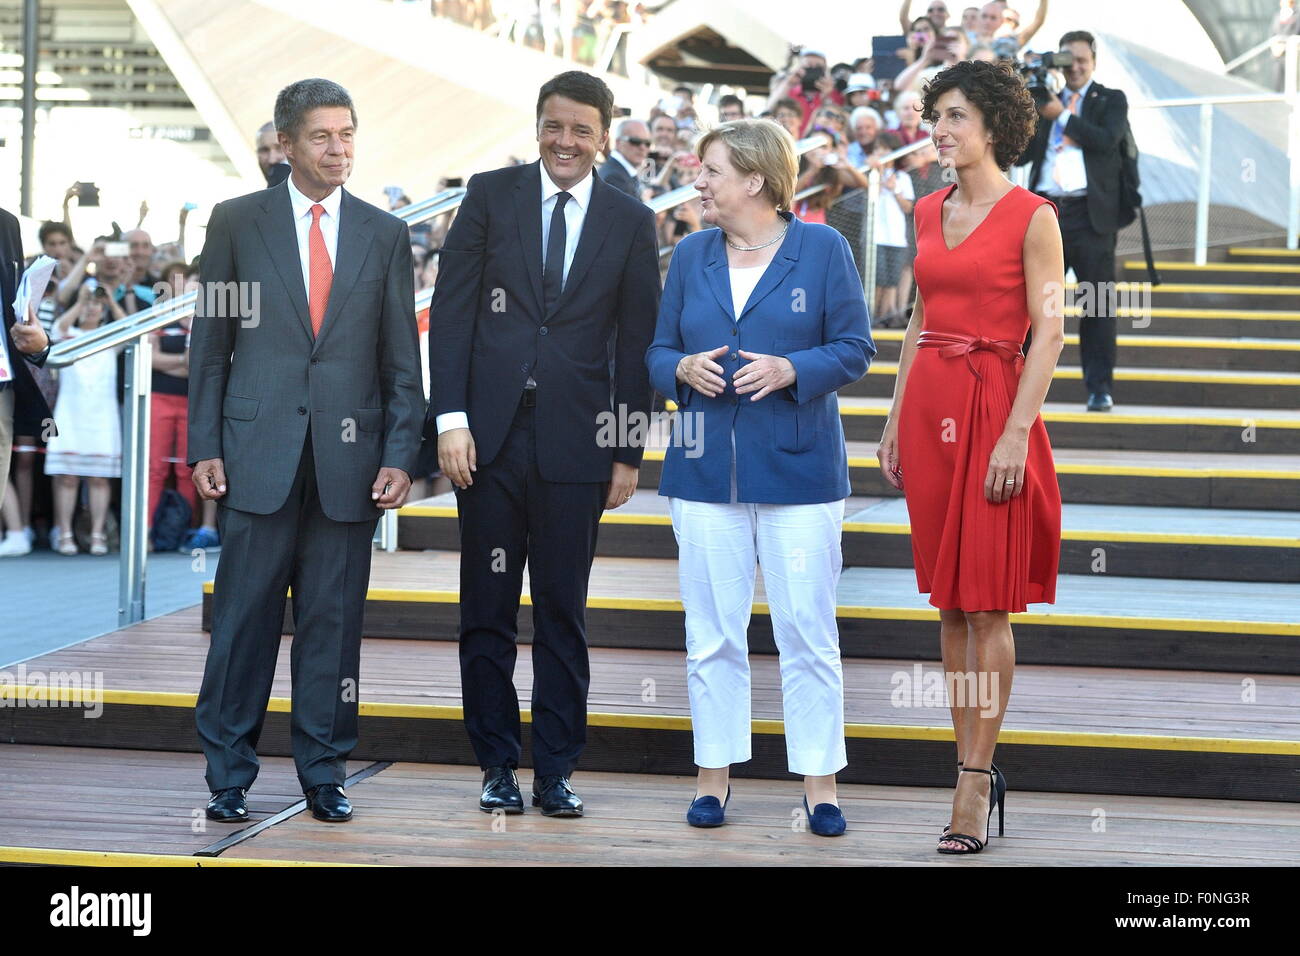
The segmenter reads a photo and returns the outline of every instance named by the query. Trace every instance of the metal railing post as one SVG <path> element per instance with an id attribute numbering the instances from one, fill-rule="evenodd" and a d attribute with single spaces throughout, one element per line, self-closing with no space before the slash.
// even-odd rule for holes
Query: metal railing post
<path id="1" fill-rule="evenodd" d="M 879 170 L 872 168 L 868 173 L 868 185 L 866 192 L 864 207 L 863 240 L 864 270 L 864 288 L 869 312 L 875 306 L 876 272 L 875 212 L 879 201 L 880 177 Z"/>
<path id="2" fill-rule="evenodd" d="M 119 627 L 143 621 L 145 617 L 145 583 L 147 552 L 148 461 L 150 437 L 150 401 L 152 366 L 151 361 L 152 345 L 147 334 L 142 334 L 125 348 L 125 367 L 122 499 L 120 532 Z"/>
<path id="3" fill-rule="evenodd" d="M 1208 234 L 1212 163 L 1211 154 L 1214 105 L 1203 102 L 1200 106 L 1200 135 L 1199 180 L 1196 213 L 1195 254 L 1195 264 L 1204 266 L 1207 260 Z"/>
<path id="4" fill-rule="evenodd" d="M 1297 87 L 1300 76 L 1297 71 L 1300 58 L 1300 36 L 1290 36 L 1288 40 L 1285 54 L 1284 91 L 1289 105 L 1288 127 L 1289 192 L 1287 248 L 1293 250 L 1300 248 L 1300 92 Z"/>

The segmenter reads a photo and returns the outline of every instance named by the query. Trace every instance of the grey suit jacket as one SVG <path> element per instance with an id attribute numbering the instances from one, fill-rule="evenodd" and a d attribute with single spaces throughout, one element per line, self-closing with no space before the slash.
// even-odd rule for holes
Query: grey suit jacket
<path id="1" fill-rule="evenodd" d="M 381 513 L 371 500 L 371 487 L 381 466 L 414 473 L 425 413 L 408 229 L 402 221 L 344 191 L 339 212 L 339 235 L 331 293 L 319 336 L 313 336 L 287 185 L 283 184 L 218 204 L 213 210 L 201 258 L 199 301 L 192 327 L 189 384 L 188 463 L 221 457 L 228 478 L 227 506 L 258 514 L 271 514 L 285 504 L 310 426 L 320 500 L 326 516 L 335 521 L 373 520 Z"/>

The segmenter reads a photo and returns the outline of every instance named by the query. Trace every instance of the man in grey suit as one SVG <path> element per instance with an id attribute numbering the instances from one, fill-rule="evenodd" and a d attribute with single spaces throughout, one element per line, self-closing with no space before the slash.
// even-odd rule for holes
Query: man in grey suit
<path id="1" fill-rule="evenodd" d="M 222 557 L 216 573 L 209 652 L 195 717 L 207 762 L 208 818 L 236 823 L 247 818 L 245 795 L 259 769 L 256 749 L 272 687 L 288 586 L 293 594 L 291 741 L 299 779 L 315 817 L 337 823 L 352 818 L 343 788 L 346 756 L 356 744 L 361 627 L 375 523 L 381 512 L 404 504 L 418 453 L 425 410 L 418 345 L 408 229 L 402 221 L 342 190 L 352 166 L 356 114 L 347 91 L 326 79 L 296 81 L 278 94 L 274 113 L 280 144 L 293 172 L 285 183 L 215 206 L 201 259 L 199 301 L 191 336 L 188 455 L 201 496 L 218 500 Z"/>

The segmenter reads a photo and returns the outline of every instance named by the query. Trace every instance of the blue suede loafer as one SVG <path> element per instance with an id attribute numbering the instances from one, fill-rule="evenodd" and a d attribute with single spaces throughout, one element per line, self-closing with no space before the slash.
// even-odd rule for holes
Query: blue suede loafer
<path id="1" fill-rule="evenodd" d="M 720 803 L 715 796 L 708 795 L 697 798 L 691 803 L 686 815 L 687 822 L 694 827 L 708 828 L 722 826 L 725 821 L 725 809 L 731 795 L 731 790 L 729 786 L 726 800 Z"/>
<path id="2" fill-rule="evenodd" d="M 818 804 L 815 809 L 810 811 L 805 796 L 803 804 L 811 833 L 822 836 L 840 836 L 846 831 L 846 821 L 839 807 L 826 803 Z"/>

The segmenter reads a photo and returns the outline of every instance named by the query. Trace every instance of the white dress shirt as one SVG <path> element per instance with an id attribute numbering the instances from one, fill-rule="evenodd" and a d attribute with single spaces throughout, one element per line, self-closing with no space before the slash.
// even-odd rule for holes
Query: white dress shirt
<path id="1" fill-rule="evenodd" d="M 1040 171 L 1037 189 L 1050 196 L 1081 194 L 1087 190 L 1087 177 L 1083 151 L 1078 145 L 1061 145 L 1059 150 L 1052 146 L 1049 130 L 1049 139 Z M 1071 115 L 1081 115 L 1087 94 L 1092 84 L 1090 80 L 1078 93 L 1077 114 L 1066 108 L 1054 119 L 1061 135 L 1065 135 L 1065 129 Z M 1059 97 L 1064 108 L 1066 95 L 1070 92 L 1068 88 Z M 1056 180 L 1059 176 L 1059 186 Z"/>
<path id="2" fill-rule="evenodd" d="M 312 222 L 311 208 L 317 203 L 295 187 L 292 175 L 286 180 L 292 206 L 305 293 L 310 300 L 310 262 L 309 233 Z M 339 229 L 339 215 L 342 193 L 342 188 L 336 188 L 320 202 L 324 210 L 319 223 L 332 268 L 336 264 Z"/>
<path id="3" fill-rule="evenodd" d="M 584 178 L 568 190 L 570 197 L 564 208 L 566 239 L 562 283 L 566 280 L 576 252 L 593 188 L 594 171 L 590 169 Z M 557 194 L 563 190 L 550 179 L 544 163 L 538 161 L 541 178 L 541 247 L 544 273 L 551 217 L 555 207 Z M 436 416 L 435 423 L 438 434 L 457 428 L 469 428 L 466 411 L 449 411 Z"/>

